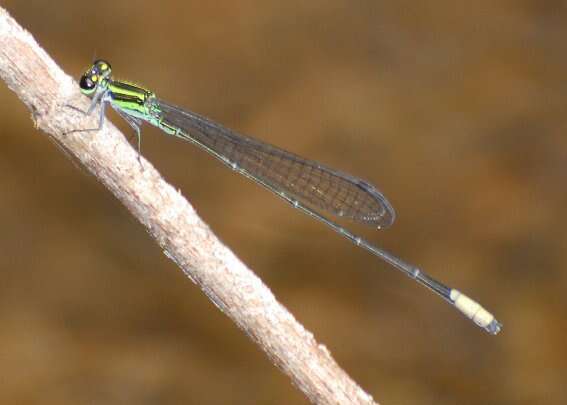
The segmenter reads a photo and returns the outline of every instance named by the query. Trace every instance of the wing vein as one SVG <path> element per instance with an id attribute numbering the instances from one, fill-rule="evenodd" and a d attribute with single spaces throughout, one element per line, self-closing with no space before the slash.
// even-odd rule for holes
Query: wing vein
<path id="1" fill-rule="evenodd" d="M 235 132 L 197 114 L 180 109 L 161 100 L 156 101 L 163 122 L 182 131 L 176 136 L 196 143 L 229 165 L 236 164 L 240 170 L 245 172 L 254 180 L 267 184 L 273 189 L 282 191 L 289 197 L 309 206 L 364 224 L 380 228 L 388 227 L 394 221 L 395 213 L 391 205 L 380 191 L 366 181 L 327 167 L 315 161 L 308 160 L 269 144 Z"/>

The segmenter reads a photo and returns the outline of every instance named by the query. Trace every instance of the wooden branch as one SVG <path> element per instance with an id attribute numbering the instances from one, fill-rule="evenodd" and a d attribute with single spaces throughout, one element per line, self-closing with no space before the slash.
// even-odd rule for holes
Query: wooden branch
<path id="1" fill-rule="evenodd" d="M 304 392 L 311 402 L 319 404 L 374 404 L 372 397 L 363 391 L 336 363 L 325 346 L 318 344 L 314 338 L 275 298 L 271 291 L 226 247 L 220 242 L 181 194 L 163 180 L 150 163 L 142 158 L 143 170 L 138 161 L 137 153 L 114 126 L 108 120 L 98 133 L 79 133 L 64 134 L 76 128 L 93 128 L 97 126 L 97 113 L 87 119 L 66 105 L 71 104 L 87 109 L 88 100 L 81 95 L 75 82 L 65 74 L 29 34 L 16 23 L 4 9 L 0 8 L 0 76 L 31 111 L 36 128 L 40 129 L 78 161 L 115 195 L 146 228 L 163 250 L 210 299 L 219 309 L 227 315 L 266 352 L 271 361 L 288 375 L 296 386 Z"/>

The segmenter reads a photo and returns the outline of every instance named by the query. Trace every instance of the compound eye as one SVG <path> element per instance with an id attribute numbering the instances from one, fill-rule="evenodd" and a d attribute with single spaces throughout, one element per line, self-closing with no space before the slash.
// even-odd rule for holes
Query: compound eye
<path id="1" fill-rule="evenodd" d="M 98 81 L 98 76 L 96 75 L 83 75 L 81 78 L 79 85 L 83 93 L 87 94 L 93 92 L 95 88 Z"/>
<path id="2" fill-rule="evenodd" d="M 103 60 L 99 60 L 95 61 L 94 64 L 92 64 L 98 68 L 100 72 L 104 72 L 112 70 L 111 69 L 111 67 L 109 63 Z"/>

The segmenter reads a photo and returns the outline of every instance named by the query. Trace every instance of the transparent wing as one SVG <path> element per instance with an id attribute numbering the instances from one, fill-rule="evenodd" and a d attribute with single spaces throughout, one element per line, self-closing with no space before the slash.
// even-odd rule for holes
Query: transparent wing
<path id="1" fill-rule="evenodd" d="M 155 104 L 158 109 L 162 124 L 179 129 L 181 133 L 175 135 L 197 144 L 224 162 L 277 193 L 282 192 L 287 196 L 305 205 L 368 225 L 383 228 L 390 226 L 395 218 L 395 211 L 385 197 L 373 186 L 365 181 L 327 167 L 317 162 L 304 159 L 296 155 L 255 139 L 239 134 L 195 113 L 182 110 L 161 100 L 156 100 Z"/>

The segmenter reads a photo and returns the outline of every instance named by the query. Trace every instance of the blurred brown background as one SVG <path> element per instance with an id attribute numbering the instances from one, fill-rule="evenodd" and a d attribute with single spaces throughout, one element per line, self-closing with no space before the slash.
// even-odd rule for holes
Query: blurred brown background
<path id="1" fill-rule="evenodd" d="M 270 286 L 281 302 L 327 346 L 350 375 L 383 404 L 558 404 L 567 402 L 566 315 L 567 167 L 566 2 L 542 1 L 482 1 L 473 3 L 390 1 L 218 1 L 85 1 L 7 0 L 1 2 L 67 72 L 79 77 L 95 56 L 109 59 L 118 77 L 134 80 L 156 90 L 162 98 L 208 116 L 235 129 L 377 183 L 397 209 L 398 221 L 390 230 L 379 232 L 352 225 L 354 231 L 479 300 L 505 324 L 498 337 L 488 336 L 431 293 L 245 179 L 235 175 L 201 151 L 144 127 L 143 153 L 188 198 L 216 233 Z M 303 404 L 307 401 L 247 338 L 172 264 L 120 204 L 96 180 L 77 169 L 44 135 L 34 130 L 28 111 L 5 86 L 0 86 L 0 225 L 0 404 Z M 109 113 L 110 120 L 129 130 L 115 114 Z"/>

